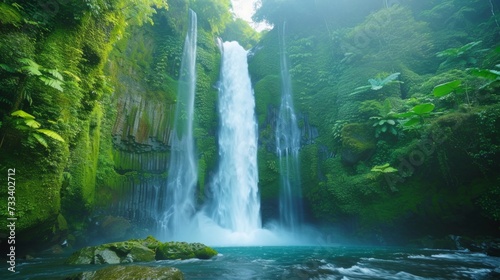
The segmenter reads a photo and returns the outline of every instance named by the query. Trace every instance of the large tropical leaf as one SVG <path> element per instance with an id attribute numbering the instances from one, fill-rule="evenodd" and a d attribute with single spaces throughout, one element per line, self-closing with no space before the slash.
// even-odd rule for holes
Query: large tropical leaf
<path id="1" fill-rule="evenodd" d="M 500 78 L 500 71 L 496 70 L 485 69 L 471 68 L 469 69 L 468 69 L 470 73 L 471 74 L 475 76 L 485 78 L 491 80 L 495 80 Z"/>
<path id="2" fill-rule="evenodd" d="M 41 144 L 45 147 L 48 148 L 48 145 L 45 139 L 42 135 L 35 133 L 30 134 Z"/>
<path id="3" fill-rule="evenodd" d="M 50 137 L 55 140 L 62 142 L 65 142 L 63 138 L 57 133 L 51 130 L 45 129 L 37 129 L 37 132 L 40 132 Z"/>
<path id="4" fill-rule="evenodd" d="M 22 110 L 18 110 L 16 111 L 12 113 L 11 112 L 11 116 L 15 116 L 20 117 L 24 119 L 35 119 L 35 117 L 29 114 Z"/>
<path id="5" fill-rule="evenodd" d="M 408 121 L 403 124 L 403 126 L 407 127 L 414 126 L 421 123 L 421 119 L 417 117 L 415 117 L 408 120 Z"/>
<path id="6" fill-rule="evenodd" d="M 441 84 L 435 87 L 434 88 L 432 92 L 435 97 L 441 97 L 459 89 L 461 85 L 461 80 L 455 80 L 453 81 Z"/>
<path id="7" fill-rule="evenodd" d="M 434 104 L 430 103 L 425 103 L 423 104 L 419 104 L 412 108 L 412 111 L 418 115 L 422 115 L 427 114 L 434 110 L 435 106 Z"/>

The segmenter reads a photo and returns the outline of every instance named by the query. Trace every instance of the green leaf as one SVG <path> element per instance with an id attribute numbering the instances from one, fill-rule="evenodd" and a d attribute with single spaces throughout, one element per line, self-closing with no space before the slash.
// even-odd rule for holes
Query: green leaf
<path id="1" fill-rule="evenodd" d="M 8 72 L 13 73 L 16 71 L 9 66 L 5 64 L 0 64 L 0 68 Z"/>
<path id="2" fill-rule="evenodd" d="M 20 117 L 24 119 L 35 119 L 35 117 L 29 114 L 22 110 L 18 110 L 16 111 L 12 113 L 11 112 L 11 116 L 15 116 Z"/>
<path id="3" fill-rule="evenodd" d="M 395 125 L 396 123 L 394 120 L 390 119 L 386 121 L 388 122 L 387 123 L 391 125 Z"/>
<path id="4" fill-rule="evenodd" d="M 399 171 L 395 168 L 391 167 L 389 163 L 388 163 L 381 165 L 377 165 L 372 168 L 371 171 L 375 172 L 390 173 Z"/>
<path id="5" fill-rule="evenodd" d="M 46 148 L 48 148 L 48 145 L 45 139 L 42 135 L 36 133 L 32 133 L 32 136 L 41 144 Z"/>
<path id="6" fill-rule="evenodd" d="M 47 77 L 42 76 L 38 77 L 45 83 L 45 85 L 51 86 L 53 88 L 58 90 L 62 92 L 64 91 L 62 87 L 63 82 L 59 80 Z"/>
<path id="7" fill-rule="evenodd" d="M 416 118 L 412 118 L 408 120 L 408 121 L 403 124 L 403 125 L 408 127 L 409 126 L 414 126 L 418 124 L 420 124 L 421 120 L 419 118 L 415 117 Z"/>
<path id="8" fill-rule="evenodd" d="M 47 70 L 52 76 L 61 81 L 64 81 L 63 77 L 59 72 L 58 70 L 54 69 L 47 69 Z"/>
<path id="9" fill-rule="evenodd" d="M 391 74 L 383 80 L 382 81 L 382 85 L 385 85 L 395 80 L 396 79 L 397 79 L 400 74 L 399 72 Z"/>
<path id="10" fill-rule="evenodd" d="M 430 103 L 423 103 L 425 104 L 421 104 L 417 105 L 410 110 L 412 111 L 418 115 L 422 115 L 427 114 L 434 110 L 435 106 L 434 104 Z"/>
<path id="11" fill-rule="evenodd" d="M 29 75 L 42 76 L 42 73 L 40 72 L 41 66 L 32 60 L 27 58 L 23 58 L 18 60 L 25 65 L 27 65 L 20 68 L 20 69 L 24 71 Z"/>
<path id="12" fill-rule="evenodd" d="M 63 71 L 63 73 L 64 73 L 73 79 L 77 82 L 81 82 L 81 80 L 78 76 L 73 73 L 69 71 Z"/>
<path id="13" fill-rule="evenodd" d="M 25 119 L 25 121 L 24 121 L 27 126 L 31 128 L 38 129 L 41 125 L 41 124 L 33 119 Z"/>
<path id="14" fill-rule="evenodd" d="M 500 78 L 500 71 L 496 70 L 482 69 L 475 68 L 471 68 L 467 70 L 469 70 L 470 74 L 475 76 L 484 78 L 492 80 L 496 80 L 496 79 Z"/>
<path id="15" fill-rule="evenodd" d="M 57 133 L 51 130 L 45 129 L 37 129 L 37 131 L 42 133 L 50 137 L 55 140 L 62 142 L 65 142 L 63 138 Z"/>
<path id="16" fill-rule="evenodd" d="M 432 92 L 435 97 L 441 97 L 450 93 L 454 91 L 459 88 L 461 84 L 461 80 L 455 80 L 453 81 L 441 84 L 435 87 L 434 88 Z"/>
<path id="17" fill-rule="evenodd" d="M 399 171 L 397 169 L 392 167 L 387 167 L 389 168 L 386 168 L 382 171 L 385 173 L 391 173 Z"/>
<path id="18" fill-rule="evenodd" d="M 40 132 L 46 135 L 55 140 L 62 142 L 64 142 L 64 139 L 60 136 L 62 135 L 56 134 L 58 133 L 54 131 L 49 129 L 37 129 L 36 131 Z"/>
<path id="19" fill-rule="evenodd" d="M 350 96 L 363 92 L 367 91 L 367 90 L 372 88 L 372 86 L 370 85 L 366 85 L 368 86 L 363 86 L 355 88 L 353 92 L 348 95 Z"/>

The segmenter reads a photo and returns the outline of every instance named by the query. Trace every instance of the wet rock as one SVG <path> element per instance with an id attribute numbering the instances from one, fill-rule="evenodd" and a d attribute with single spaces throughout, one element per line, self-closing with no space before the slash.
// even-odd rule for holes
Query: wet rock
<path id="1" fill-rule="evenodd" d="M 127 241 L 103 244 L 98 246 L 92 246 L 83 248 L 72 255 L 67 259 L 66 263 L 71 264 L 116 264 L 138 262 L 148 262 L 158 260 L 199 258 L 200 259 L 209 259 L 218 254 L 215 250 L 201 243 L 169 242 L 162 243 L 154 238 L 150 236 L 145 239 L 135 239 Z"/>
<path id="2" fill-rule="evenodd" d="M 76 252 L 68 258 L 66 262 L 69 264 L 114 264 L 136 262 L 146 262 L 155 260 L 155 250 L 147 247 L 153 241 L 148 238 L 143 240 L 140 239 L 121 242 L 109 243 L 96 246 L 86 247 Z"/>
<path id="3" fill-rule="evenodd" d="M 73 276 L 66 278 L 66 280 L 106 280 L 133 279 L 142 280 L 151 279 L 160 280 L 164 279 L 175 280 L 179 280 L 184 279 L 182 272 L 179 269 L 170 267 L 158 267 L 136 266 L 123 266 L 120 265 L 116 266 L 111 266 L 95 271 L 83 272 Z"/>
<path id="4" fill-rule="evenodd" d="M 209 259 L 218 254 L 215 250 L 203 244 L 199 243 L 173 242 L 165 242 L 158 247 L 156 257 L 157 260 L 178 259 L 188 259 L 192 258 L 205 259 Z"/>

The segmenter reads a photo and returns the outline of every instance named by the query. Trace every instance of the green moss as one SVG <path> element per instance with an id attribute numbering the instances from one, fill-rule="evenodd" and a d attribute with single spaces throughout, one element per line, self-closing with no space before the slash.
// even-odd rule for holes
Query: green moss
<path id="1" fill-rule="evenodd" d="M 208 259 L 218 254 L 217 252 L 211 248 L 204 245 L 200 243 L 172 242 L 166 242 L 157 247 L 156 253 L 156 260 L 181 260 L 193 258 Z"/>
<path id="2" fill-rule="evenodd" d="M 265 121 L 268 116 L 268 111 L 270 106 L 275 108 L 279 108 L 281 97 L 281 77 L 274 75 L 268 75 L 255 84 L 254 88 L 255 94 L 255 99 L 256 107 L 255 111 L 258 118 L 259 125 L 264 125 Z"/>
<path id="3" fill-rule="evenodd" d="M 344 126 L 341 133 L 342 141 L 342 158 L 348 163 L 354 163 L 360 160 L 365 159 L 370 156 L 372 152 L 376 145 L 373 131 L 373 127 L 364 124 L 356 123 L 351 123 Z"/>
<path id="4" fill-rule="evenodd" d="M 262 148 L 258 149 L 258 155 L 259 183 L 259 189 L 260 195 L 262 200 L 271 199 L 275 199 L 279 197 L 280 184 L 279 181 L 279 163 L 276 154 L 269 152 Z"/>

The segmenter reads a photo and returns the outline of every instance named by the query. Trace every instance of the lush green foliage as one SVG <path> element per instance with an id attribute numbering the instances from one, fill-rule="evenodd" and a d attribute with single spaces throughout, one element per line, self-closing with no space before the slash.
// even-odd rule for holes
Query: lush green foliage
<path id="1" fill-rule="evenodd" d="M 367 90 L 372 90 L 376 91 L 381 89 L 385 86 L 394 83 L 401 83 L 403 82 L 399 81 L 396 80 L 401 73 L 393 73 L 384 78 L 371 78 L 367 81 L 371 84 L 370 85 L 364 86 L 359 87 L 354 89 L 354 92 L 351 93 L 351 95 L 357 94 L 363 92 Z"/>
<path id="2" fill-rule="evenodd" d="M 33 139 L 37 141 L 46 148 L 48 148 L 47 142 L 43 135 L 47 136 L 56 141 L 65 142 L 63 138 L 59 134 L 54 131 L 47 129 L 40 128 L 41 124 L 35 120 L 35 117 L 27 113 L 22 110 L 19 110 L 12 113 L 11 116 L 18 118 L 14 120 L 14 127 L 21 131 L 25 131 L 28 135 L 28 141 L 32 141 Z"/>

